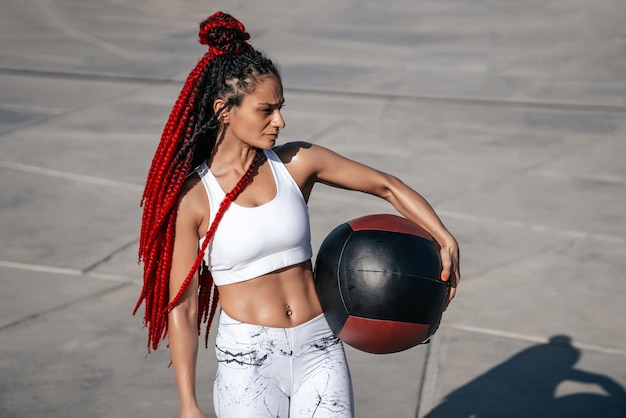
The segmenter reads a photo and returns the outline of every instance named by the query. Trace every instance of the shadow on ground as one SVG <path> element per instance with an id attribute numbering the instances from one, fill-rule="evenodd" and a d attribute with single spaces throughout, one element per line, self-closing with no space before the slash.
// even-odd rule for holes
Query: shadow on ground
<path id="1" fill-rule="evenodd" d="M 576 369 L 575 365 L 581 357 L 580 351 L 571 345 L 571 337 L 560 335 L 551 337 L 549 343 L 537 345 L 524 350 L 448 395 L 442 403 L 428 414 L 426 418 L 470 417 L 474 418 L 501 417 L 516 418 L 539 417 L 626 418 L 626 393 L 623 387 L 607 376 Z M 557 397 L 557 386 L 566 381 L 595 385 L 601 390 L 591 392 L 580 392 Z"/>

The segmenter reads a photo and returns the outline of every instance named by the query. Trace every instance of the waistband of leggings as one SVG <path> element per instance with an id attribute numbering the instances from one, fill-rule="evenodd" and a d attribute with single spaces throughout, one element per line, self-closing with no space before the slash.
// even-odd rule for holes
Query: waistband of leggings
<path id="1" fill-rule="evenodd" d="M 236 325 L 240 328 L 246 328 L 252 331 L 261 328 L 269 330 L 277 330 L 284 331 L 282 330 L 295 331 L 305 330 L 308 328 L 316 328 L 320 326 L 328 327 L 324 314 L 322 313 L 306 322 L 294 327 L 283 328 L 275 327 L 271 327 L 241 322 L 231 317 L 223 310 L 221 310 L 219 321 L 219 325 Z"/>

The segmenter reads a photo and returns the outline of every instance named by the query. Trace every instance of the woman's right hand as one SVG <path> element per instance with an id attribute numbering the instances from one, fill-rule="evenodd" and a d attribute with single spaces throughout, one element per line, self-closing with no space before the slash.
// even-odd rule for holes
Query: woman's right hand
<path id="1" fill-rule="evenodd" d="M 196 387 L 196 368 L 198 345 L 198 293 L 199 281 L 198 274 L 196 271 L 177 304 L 168 312 L 168 344 L 180 399 L 180 418 L 205 418 L 197 404 L 195 391 Z M 196 258 L 198 250 L 199 228 L 202 218 L 202 211 L 198 209 L 197 201 L 202 199 L 197 197 L 199 187 L 203 187 L 201 182 L 194 177 L 189 177 L 198 181 L 184 184 L 189 190 L 184 192 L 179 204 L 176 222 L 174 246 L 172 253 L 172 262 L 169 285 L 170 304 L 174 295 L 178 293 Z"/>

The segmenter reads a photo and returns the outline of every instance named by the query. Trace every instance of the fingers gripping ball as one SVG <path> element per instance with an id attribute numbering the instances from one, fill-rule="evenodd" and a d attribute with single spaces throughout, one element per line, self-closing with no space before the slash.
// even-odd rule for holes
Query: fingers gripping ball
<path id="1" fill-rule="evenodd" d="M 435 333 L 439 325 L 448 291 L 448 283 L 440 280 L 441 264 L 438 245 L 428 233 L 413 223 L 399 216 L 385 214 L 361 217 L 338 226 L 324 240 L 318 252 L 315 268 L 315 286 L 327 320 L 335 335 L 351 346 L 363 351 L 377 354 L 399 352 L 422 343 Z"/>

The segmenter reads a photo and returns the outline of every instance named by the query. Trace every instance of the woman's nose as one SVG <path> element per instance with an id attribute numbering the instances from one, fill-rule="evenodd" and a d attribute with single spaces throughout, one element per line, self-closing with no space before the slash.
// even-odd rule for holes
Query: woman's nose
<path id="1" fill-rule="evenodd" d="M 285 122 L 280 111 L 281 110 L 276 110 L 274 113 L 272 120 L 272 125 L 277 128 L 282 129 L 285 127 Z"/>

